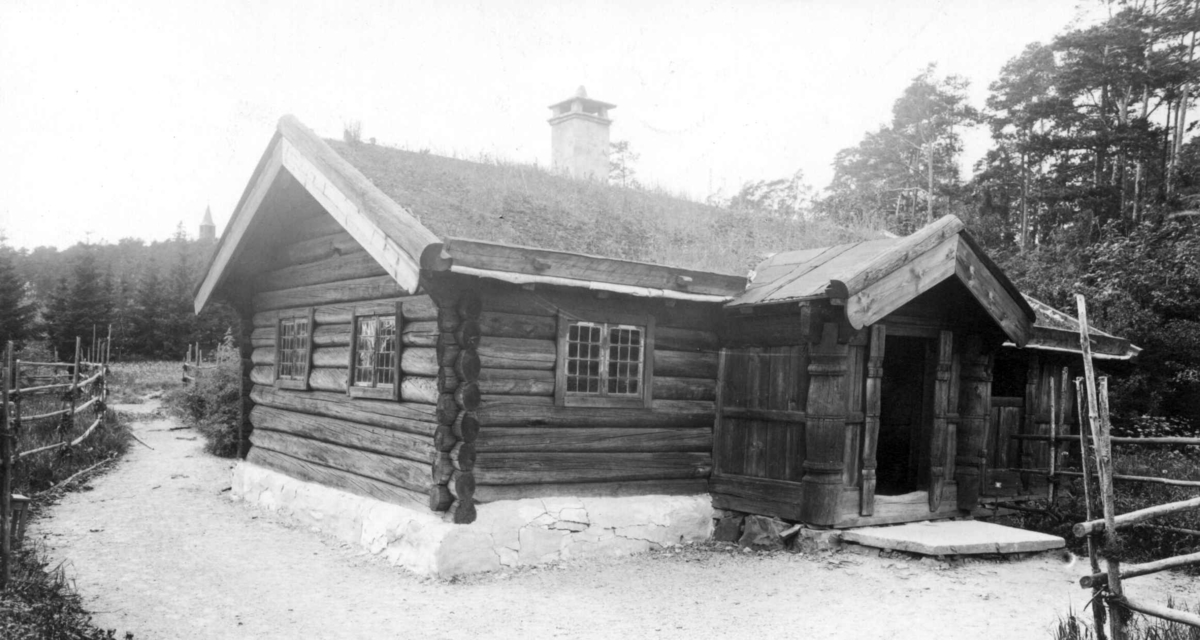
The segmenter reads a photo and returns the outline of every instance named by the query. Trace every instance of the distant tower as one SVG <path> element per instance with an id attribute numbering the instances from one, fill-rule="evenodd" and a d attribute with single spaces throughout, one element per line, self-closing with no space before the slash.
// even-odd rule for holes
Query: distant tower
<path id="1" fill-rule="evenodd" d="M 205 214 L 202 222 L 199 228 L 199 240 L 203 243 L 210 243 L 215 242 L 215 226 L 211 214 L 211 208 L 206 206 Z"/>
<path id="2" fill-rule="evenodd" d="M 616 109 L 615 105 L 588 98 L 584 87 L 580 85 L 574 97 L 550 106 L 553 111 L 553 117 L 549 119 L 552 135 L 552 167 L 554 171 L 579 179 L 606 180 L 609 172 L 610 127 L 612 120 L 608 118 L 608 109 Z"/>

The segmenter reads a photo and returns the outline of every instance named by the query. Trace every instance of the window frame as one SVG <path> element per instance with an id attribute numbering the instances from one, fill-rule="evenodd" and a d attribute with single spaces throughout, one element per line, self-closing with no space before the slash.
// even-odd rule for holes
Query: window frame
<path id="1" fill-rule="evenodd" d="M 312 367 L 313 353 L 313 335 L 315 327 L 315 307 L 281 311 L 276 320 L 275 354 L 274 363 L 274 386 L 279 389 L 308 390 Z M 294 322 L 300 319 L 306 320 L 307 326 L 307 334 L 305 340 L 305 356 L 303 364 L 303 376 L 299 378 L 282 377 L 281 370 L 283 346 L 283 326 L 285 322 Z"/>
<path id="2" fill-rule="evenodd" d="M 393 311 L 389 313 L 380 313 L 377 307 L 371 309 L 363 308 L 355 308 L 351 318 L 351 335 L 348 360 L 347 395 L 354 398 L 361 398 L 399 401 L 402 376 L 401 360 L 403 352 L 402 338 L 403 318 L 401 311 L 401 303 L 397 302 Z M 392 373 L 394 382 L 386 386 L 381 386 L 374 379 L 371 386 L 355 384 L 355 373 L 357 364 L 359 331 L 359 319 L 372 318 L 394 318 L 395 334 Z M 381 368 L 377 366 L 372 369 L 376 379 Z"/>
<path id="3" fill-rule="evenodd" d="M 555 376 L 555 405 L 559 406 L 635 408 L 652 408 L 653 401 L 654 359 L 654 339 L 655 317 L 648 314 L 588 313 L 587 317 L 572 317 L 560 310 L 558 314 L 558 327 L 556 345 Z M 606 394 L 608 375 L 607 366 L 601 366 L 601 393 L 567 392 L 567 371 L 569 334 L 572 324 L 589 323 L 603 326 L 602 332 L 604 359 L 606 363 L 610 327 L 617 325 L 626 325 L 639 328 L 643 332 L 639 395 L 623 395 L 611 396 Z"/>

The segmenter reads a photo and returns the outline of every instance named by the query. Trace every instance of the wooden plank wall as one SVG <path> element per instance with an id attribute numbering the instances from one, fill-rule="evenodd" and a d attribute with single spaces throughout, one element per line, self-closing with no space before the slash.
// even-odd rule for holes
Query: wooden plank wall
<path id="1" fill-rule="evenodd" d="M 541 287 L 531 290 L 495 282 L 471 282 L 459 279 L 453 285 L 476 288 L 481 304 L 478 351 L 480 363 L 477 455 L 474 472 L 476 502 L 558 495 L 618 495 L 703 493 L 711 470 L 712 430 L 717 371 L 716 310 L 704 305 L 616 296 L 602 300 L 595 293 Z M 560 310 L 568 317 L 589 320 L 602 313 L 651 314 L 655 317 L 653 402 L 650 409 L 561 406 L 554 405 L 554 375 L 558 314 Z"/>
<path id="2" fill-rule="evenodd" d="M 1046 480 L 1044 476 L 1011 472 L 1004 469 L 1023 468 L 1048 469 L 1050 450 L 1048 443 L 1022 441 L 1011 438 L 1012 434 L 1050 435 L 1050 395 L 1061 389 L 1063 360 L 1040 354 L 1034 366 L 1029 367 L 1025 397 L 993 397 L 990 421 L 988 459 L 989 476 L 984 495 L 995 496 L 1015 496 L 1046 492 Z M 1056 399 L 1056 405 L 1064 423 L 1068 433 L 1078 433 L 1073 385 L 1068 385 L 1066 399 Z M 1076 451 L 1068 447 L 1062 448 L 1068 451 Z"/>
<path id="3" fill-rule="evenodd" d="M 719 472 L 723 474 L 799 482 L 803 474 L 802 466 L 805 456 L 804 412 L 808 390 L 808 351 L 806 343 L 798 346 L 747 347 L 728 350 L 726 354 L 726 370 L 723 393 L 723 411 L 719 460 Z"/>

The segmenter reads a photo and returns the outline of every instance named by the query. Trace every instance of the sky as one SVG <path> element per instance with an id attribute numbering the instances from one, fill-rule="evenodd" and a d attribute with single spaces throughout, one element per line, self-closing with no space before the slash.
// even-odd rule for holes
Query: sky
<path id="1" fill-rule="evenodd" d="M 980 108 L 1003 64 L 1032 42 L 1045 41 L 1095 10 L 1096 3 L 1068 0 L 620 1 L 402 2 L 286 0 L 126 1 L 1 0 L 0 9 L 0 232 L 16 247 L 167 238 L 180 226 L 193 236 L 208 205 L 220 234 L 282 115 L 291 113 L 323 137 L 340 137 L 346 123 L 360 121 L 365 140 L 470 159 L 490 158 L 549 165 L 549 105 L 569 97 L 583 84 L 592 98 L 614 103 L 612 135 L 641 155 L 635 166 L 639 180 L 691 198 L 734 192 L 744 181 L 785 177 L 803 170 L 805 181 L 819 189 L 829 184 L 833 155 L 890 119 L 891 106 L 906 85 L 929 64 L 971 80 L 970 101 Z M 965 166 L 986 151 L 986 133 L 968 135 Z"/>

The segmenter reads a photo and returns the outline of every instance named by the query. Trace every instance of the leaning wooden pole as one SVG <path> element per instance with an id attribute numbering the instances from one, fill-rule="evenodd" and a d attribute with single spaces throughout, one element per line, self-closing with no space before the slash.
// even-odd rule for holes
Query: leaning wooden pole
<path id="1" fill-rule="evenodd" d="M 82 342 L 81 337 L 77 336 L 76 340 L 72 373 L 71 384 L 68 390 L 68 401 L 70 411 L 65 415 L 60 427 L 60 435 L 62 440 L 66 440 L 66 432 L 73 427 L 78 394 L 78 388 L 80 376 Z"/>
<path id="2" fill-rule="evenodd" d="M 1081 464 L 1083 479 L 1086 518 L 1090 521 L 1094 516 L 1092 482 L 1090 467 L 1090 458 L 1087 431 L 1084 427 L 1084 394 L 1082 378 L 1076 378 L 1074 382 L 1076 387 L 1077 419 L 1080 425 L 1079 434 L 1081 445 Z M 1105 608 L 1099 604 L 1102 591 L 1101 584 L 1093 584 L 1092 589 L 1092 607 L 1095 633 L 1097 640 L 1106 640 L 1105 625 L 1106 621 Z M 1092 573 L 1096 574 L 1101 572 L 1094 534 L 1086 537 L 1088 554 Z"/>
<path id="3" fill-rule="evenodd" d="M 11 491 L 12 487 L 13 439 L 9 414 L 10 408 L 10 385 L 14 372 L 13 343 L 8 341 L 5 351 L 5 366 L 2 387 L 2 405 L 0 405 L 0 464 L 2 468 L 0 472 L 0 566 L 0 589 L 6 589 L 10 581 L 11 569 Z"/>
<path id="4" fill-rule="evenodd" d="M 1106 524 L 1104 554 L 1108 569 L 1110 598 L 1117 601 L 1123 597 L 1121 585 L 1118 552 L 1119 540 L 1115 525 L 1115 505 L 1112 473 L 1111 447 L 1105 439 L 1108 430 L 1100 413 L 1096 379 L 1091 354 L 1086 303 L 1083 294 L 1076 294 L 1080 328 L 1080 340 L 1088 398 L 1090 428 L 1093 438 L 1101 503 Z M 1125 640 L 1125 616 L 1119 606 L 1109 608 L 1111 636 L 1114 640 Z"/>

